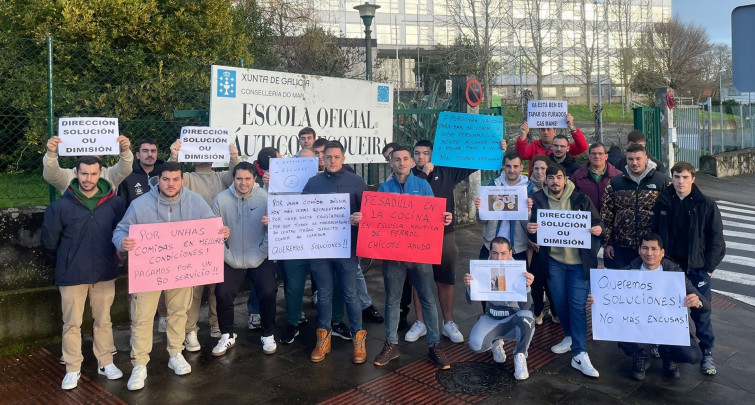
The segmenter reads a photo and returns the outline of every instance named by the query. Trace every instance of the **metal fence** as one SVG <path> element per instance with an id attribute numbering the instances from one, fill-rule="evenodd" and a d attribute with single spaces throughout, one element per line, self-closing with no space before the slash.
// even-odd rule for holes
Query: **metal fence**
<path id="1" fill-rule="evenodd" d="M 753 104 L 746 105 L 741 103 L 739 106 L 705 106 L 712 111 L 708 125 L 709 130 L 707 134 L 707 139 L 705 143 L 705 151 L 710 154 L 755 147 L 755 128 L 752 121 L 755 120 L 755 110 Z M 723 107 L 723 113 L 720 112 Z"/>

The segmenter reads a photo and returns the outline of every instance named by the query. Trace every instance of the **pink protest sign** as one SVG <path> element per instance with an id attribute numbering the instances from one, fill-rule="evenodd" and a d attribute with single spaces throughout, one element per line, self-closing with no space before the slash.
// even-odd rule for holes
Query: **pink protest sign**
<path id="1" fill-rule="evenodd" d="M 129 293 L 164 290 L 223 282 L 224 248 L 224 237 L 219 232 L 223 225 L 221 217 L 207 219 L 162 223 L 130 225 L 128 237 L 136 239 L 136 246 L 129 254 Z"/>

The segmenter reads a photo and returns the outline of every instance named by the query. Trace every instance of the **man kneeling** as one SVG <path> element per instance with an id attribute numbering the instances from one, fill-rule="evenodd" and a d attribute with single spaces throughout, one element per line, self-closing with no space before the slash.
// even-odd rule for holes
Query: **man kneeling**
<path id="1" fill-rule="evenodd" d="M 515 379 L 522 380 L 529 378 L 526 360 L 528 354 L 527 352 L 535 330 L 534 317 L 531 308 L 533 303 L 530 286 L 535 278 L 531 273 L 525 272 L 527 291 L 527 302 L 517 302 L 513 301 L 503 302 L 494 301 L 485 303 L 485 314 L 480 317 L 470 333 L 469 345 L 472 350 L 478 352 L 492 350 L 494 361 L 501 363 L 505 362 L 504 339 L 516 339 L 516 346 L 514 352 Z M 495 237 L 490 244 L 490 255 L 489 260 L 512 260 L 512 252 L 510 242 L 504 237 Z M 464 279 L 467 289 L 467 301 L 471 304 L 469 287 L 473 277 L 468 272 Z"/>

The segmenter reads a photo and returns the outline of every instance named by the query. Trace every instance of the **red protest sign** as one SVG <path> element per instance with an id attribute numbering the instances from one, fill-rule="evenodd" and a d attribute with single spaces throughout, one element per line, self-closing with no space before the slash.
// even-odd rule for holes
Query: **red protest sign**
<path id="1" fill-rule="evenodd" d="M 362 218 L 360 222 L 357 243 L 357 256 L 378 259 L 435 264 L 440 264 L 443 243 L 445 198 L 438 198 L 379 192 L 364 192 L 361 207 Z"/>
<path id="2" fill-rule="evenodd" d="M 224 235 L 217 233 L 223 226 L 221 217 L 207 219 L 161 223 L 130 225 L 129 230 L 129 237 L 136 239 L 136 248 L 129 252 L 129 293 L 164 290 L 223 282 L 224 252 Z"/>

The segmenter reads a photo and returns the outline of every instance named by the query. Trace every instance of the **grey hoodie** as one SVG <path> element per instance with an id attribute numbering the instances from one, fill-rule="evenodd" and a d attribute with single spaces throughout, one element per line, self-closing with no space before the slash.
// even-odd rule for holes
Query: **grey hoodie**
<path id="1" fill-rule="evenodd" d="M 128 236 L 130 225 L 135 224 L 145 224 L 173 222 L 211 218 L 216 217 L 206 202 L 200 195 L 182 187 L 177 198 L 171 201 L 161 195 L 157 186 L 157 176 L 149 180 L 152 186 L 149 192 L 134 200 L 129 206 L 123 218 L 119 223 L 114 231 L 112 241 L 118 250 L 122 251 L 122 240 Z"/>
<path id="2" fill-rule="evenodd" d="M 224 253 L 225 263 L 236 269 L 245 269 L 258 267 L 268 256 L 268 240 L 267 229 L 262 223 L 262 217 L 267 215 L 267 206 L 268 194 L 262 187 L 255 183 L 249 197 L 239 197 L 234 184 L 216 196 L 212 203 L 212 211 L 223 219 L 223 223 L 230 227 L 230 236 L 227 241 Z"/>

